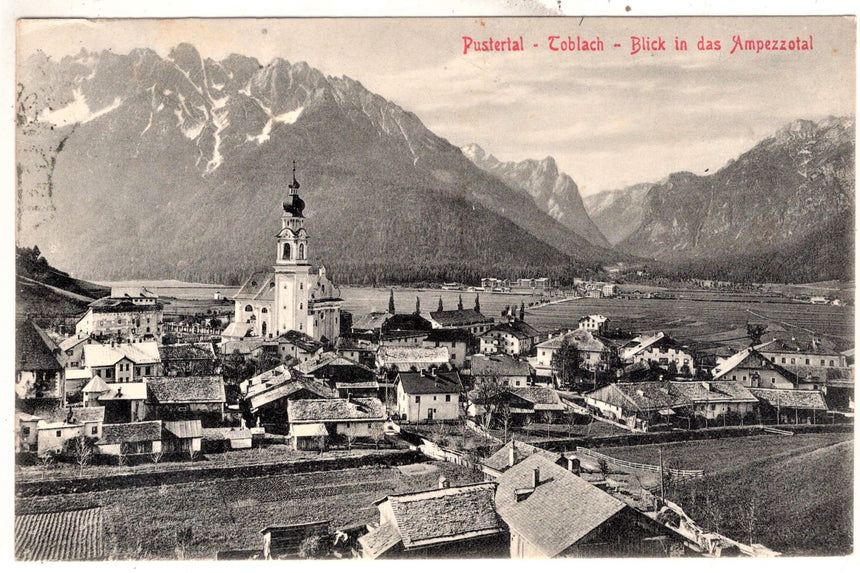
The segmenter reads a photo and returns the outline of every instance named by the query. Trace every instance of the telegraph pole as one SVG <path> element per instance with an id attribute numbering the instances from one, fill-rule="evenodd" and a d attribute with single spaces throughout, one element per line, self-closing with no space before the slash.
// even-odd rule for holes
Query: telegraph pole
<path id="1" fill-rule="evenodd" d="M 664 469 L 662 447 L 658 448 L 659 453 L 660 469 L 660 485 L 661 499 L 665 504 L 665 492 Z"/>

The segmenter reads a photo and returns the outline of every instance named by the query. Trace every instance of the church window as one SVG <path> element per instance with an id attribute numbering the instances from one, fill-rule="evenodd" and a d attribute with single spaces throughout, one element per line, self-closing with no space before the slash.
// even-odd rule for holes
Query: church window
<path id="1" fill-rule="evenodd" d="M 265 308 L 262 308 L 261 313 L 264 314 L 268 313 L 268 312 L 267 308 L 263 307 Z"/>
<path id="2" fill-rule="evenodd" d="M 283 253 L 282 258 L 285 259 L 290 259 L 291 257 L 291 248 L 289 243 L 285 243 L 283 246 Z"/>
<path id="3" fill-rule="evenodd" d="M 253 310 L 252 306 L 250 305 L 246 305 L 244 309 L 245 312 L 252 312 Z"/>
<path id="4" fill-rule="evenodd" d="M 303 309 L 303 303 L 300 302 L 299 307 L 300 310 Z"/>
<path id="5" fill-rule="evenodd" d="M 299 243 L 299 250 L 298 259 L 303 260 L 305 257 L 305 247 L 303 243 Z"/>
<path id="6" fill-rule="evenodd" d="M 300 282 L 300 290 L 303 290 L 303 282 Z"/>

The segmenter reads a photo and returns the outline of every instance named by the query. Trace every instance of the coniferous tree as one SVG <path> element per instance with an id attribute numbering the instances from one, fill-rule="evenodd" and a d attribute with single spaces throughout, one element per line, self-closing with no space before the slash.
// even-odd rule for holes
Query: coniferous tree
<path id="1" fill-rule="evenodd" d="M 420 314 L 420 298 L 416 296 L 416 304 L 415 315 Z"/>
<path id="2" fill-rule="evenodd" d="M 524 320 L 525 311 L 524 302 L 521 302 L 521 304 L 519 314 L 519 320 L 522 321 Z"/>
<path id="3" fill-rule="evenodd" d="M 480 306 L 479 295 L 476 294 L 475 304 L 474 309 L 476 312 L 480 312 L 481 311 Z"/>
<path id="4" fill-rule="evenodd" d="M 463 306 L 462 295 L 459 295 L 458 304 L 458 310 L 462 311 L 463 310 Z"/>
<path id="5" fill-rule="evenodd" d="M 442 298 L 440 295 L 437 310 L 438 312 L 442 312 L 444 310 L 443 307 L 443 303 Z"/>
<path id="6" fill-rule="evenodd" d="M 395 314 L 395 307 L 393 289 L 391 289 L 390 292 L 390 296 L 388 306 L 388 312 L 391 314 Z"/>

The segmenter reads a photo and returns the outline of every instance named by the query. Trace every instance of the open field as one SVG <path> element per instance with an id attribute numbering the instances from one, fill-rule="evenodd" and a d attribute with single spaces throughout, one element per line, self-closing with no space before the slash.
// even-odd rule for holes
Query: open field
<path id="1" fill-rule="evenodd" d="M 372 502 L 389 494 L 435 488 L 442 472 L 454 485 L 482 481 L 481 476 L 465 468 L 441 462 L 415 465 L 418 471 L 410 471 L 410 465 L 399 468 L 376 467 L 253 478 L 218 480 L 152 487 L 131 488 L 98 492 L 16 499 L 16 512 L 54 511 L 103 506 L 105 543 L 110 559 L 173 559 L 181 557 L 195 559 L 213 558 L 218 550 L 262 548 L 262 540 L 259 531 L 267 525 L 297 523 L 331 518 L 333 528 L 374 521 L 378 513 Z"/>
<path id="2" fill-rule="evenodd" d="M 669 483 L 667 497 L 679 503 L 698 522 L 743 542 L 753 541 L 789 555 L 844 555 L 853 551 L 853 434 L 836 433 L 832 434 L 803 434 L 789 437 L 769 435 L 704 441 L 662 444 L 664 463 L 671 467 L 687 469 L 705 469 L 705 478 L 683 483 Z M 659 463 L 658 446 L 603 448 L 601 452 L 621 459 L 652 464 Z"/>

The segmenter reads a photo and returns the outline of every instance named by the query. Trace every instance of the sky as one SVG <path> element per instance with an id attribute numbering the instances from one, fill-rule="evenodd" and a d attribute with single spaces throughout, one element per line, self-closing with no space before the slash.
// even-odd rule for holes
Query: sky
<path id="1" fill-rule="evenodd" d="M 429 129 L 458 146 L 476 143 L 503 161 L 550 157 L 577 182 L 583 195 L 644 182 L 657 182 L 674 171 L 713 172 L 789 122 L 800 118 L 817 120 L 830 115 L 852 115 L 855 109 L 855 21 L 848 17 L 745 18 L 610 18 L 604 17 L 474 18 L 353 18 L 18 21 L 18 58 L 40 49 L 56 58 L 86 50 L 110 49 L 122 53 L 145 46 L 164 56 L 179 42 L 192 42 L 204 57 L 220 59 L 234 52 L 255 57 L 264 64 L 279 56 L 291 62 L 305 61 L 330 76 L 348 75 L 380 95 L 417 114 Z M 745 39 L 813 39 L 812 51 L 730 52 L 735 34 Z M 464 53 L 464 36 L 479 40 L 524 38 L 524 51 Z M 548 37 L 601 39 L 604 51 L 550 51 Z M 666 51 L 631 52 L 633 36 L 665 40 Z M 698 39 L 721 41 L 720 51 L 699 51 Z M 687 41 L 687 51 L 674 50 L 675 37 Z"/>

